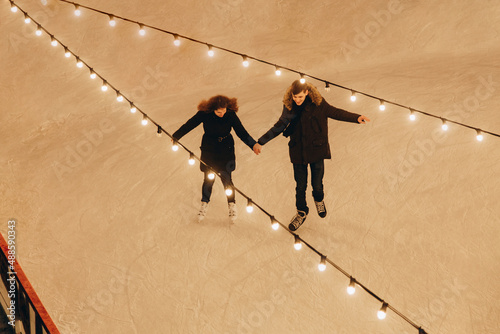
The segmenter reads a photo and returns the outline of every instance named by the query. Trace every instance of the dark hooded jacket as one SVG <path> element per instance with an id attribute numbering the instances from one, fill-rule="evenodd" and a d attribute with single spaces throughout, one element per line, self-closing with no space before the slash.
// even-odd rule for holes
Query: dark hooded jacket
<path id="1" fill-rule="evenodd" d="M 290 87 L 285 94 L 283 102 L 283 110 L 279 119 L 270 130 L 265 133 L 258 141 L 259 144 L 263 145 L 277 136 L 281 133 L 290 138 L 289 143 L 289 152 L 291 163 L 298 164 L 314 163 L 324 159 L 331 159 L 331 153 L 328 138 L 328 118 L 354 123 L 358 123 L 359 114 L 352 113 L 332 106 L 327 103 L 315 87 L 309 84 L 308 89 L 309 93 L 301 106 L 297 106 L 293 100 L 292 92 Z"/>
<path id="2" fill-rule="evenodd" d="M 223 117 L 218 117 L 212 110 L 211 112 L 199 111 L 175 132 L 172 136 L 174 140 L 178 140 L 202 123 L 203 123 L 204 132 L 201 145 L 201 160 L 205 163 L 214 168 L 216 172 L 231 172 L 235 170 L 235 157 L 234 140 L 230 132 L 234 129 L 238 137 L 247 145 L 251 148 L 257 143 L 249 134 L 243 126 L 240 120 L 234 111 L 228 110 Z M 202 162 L 199 169 L 204 172 L 209 169 Z"/>

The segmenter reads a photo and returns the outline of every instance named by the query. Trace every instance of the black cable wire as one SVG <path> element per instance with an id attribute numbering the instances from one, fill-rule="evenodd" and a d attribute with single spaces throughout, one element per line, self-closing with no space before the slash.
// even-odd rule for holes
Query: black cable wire
<path id="1" fill-rule="evenodd" d="M 380 302 L 384 302 L 385 301 L 368 288 L 358 281 L 356 280 L 348 273 L 303 239 L 301 237 L 290 230 L 262 207 L 257 203 L 252 200 L 243 192 L 233 185 L 234 190 L 251 202 L 272 220 L 270 222 L 276 222 L 284 229 L 290 233 L 294 238 L 297 237 L 301 242 L 327 262 L 344 275 L 349 278 L 353 278 L 357 285 L 358 285 L 369 294 Z M 72 51 L 64 44 L 36 21 L 26 12 L 18 6 L 16 6 L 25 16 L 30 18 L 37 27 L 43 31 L 54 40 L 55 40 L 64 48 L 65 52 L 69 52 L 78 60 L 82 62 L 91 72 L 96 74 L 101 80 L 114 90 L 118 94 L 119 90 L 112 85 L 103 77 Z M 157 133 L 164 133 L 168 136 L 178 145 L 188 152 L 190 156 L 195 158 L 208 167 L 213 170 L 216 170 L 208 164 L 204 162 L 190 150 L 180 142 L 175 140 L 172 135 L 168 132 L 139 108 L 128 98 L 124 95 L 120 93 L 123 98 L 131 104 L 129 105 L 136 107 L 138 111 L 142 114 L 144 119 L 151 121 L 157 128 Z M 396 314 L 415 328 L 419 330 L 419 334 L 427 334 L 424 330 L 395 308 L 388 304 L 387 307 L 391 309 Z M 213 173 L 220 177 L 222 176 L 218 173 Z M 16 4 L 10 0 L 11 4 Z"/>
<path id="2" fill-rule="evenodd" d="M 70 1 L 66 0 L 58 0 L 60 1 L 93 11 L 104 15 L 109 16 L 144 27 L 171 35 L 175 38 L 181 38 L 216 49 L 240 56 L 249 59 L 284 70 L 304 76 L 324 83 L 327 87 L 331 85 L 349 91 L 396 106 L 416 112 L 426 116 L 442 120 L 464 127 L 478 131 L 485 134 L 489 134 L 493 136 L 500 137 L 500 134 L 485 130 L 463 123 L 449 119 L 426 112 L 415 108 L 409 107 L 393 101 L 385 99 L 338 84 L 320 78 L 315 76 L 304 73 L 288 67 L 279 65 L 265 60 L 215 45 L 187 36 L 173 32 L 157 27 L 144 23 L 129 19 L 125 17 L 106 12 L 98 9 Z"/>

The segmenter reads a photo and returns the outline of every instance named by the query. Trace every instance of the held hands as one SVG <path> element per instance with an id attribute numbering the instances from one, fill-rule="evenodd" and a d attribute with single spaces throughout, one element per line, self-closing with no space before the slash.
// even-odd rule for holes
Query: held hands
<path id="1" fill-rule="evenodd" d="M 363 124 L 367 124 L 365 123 L 370 122 L 370 119 L 367 117 L 363 115 L 362 115 L 360 116 L 359 116 L 357 121 L 359 122 L 357 123 Z"/>
<path id="2" fill-rule="evenodd" d="M 256 143 L 253 147 L 253 150 L 256 155 L 260 154 L 262 149 L 262 146 L 260 144 Z"/>

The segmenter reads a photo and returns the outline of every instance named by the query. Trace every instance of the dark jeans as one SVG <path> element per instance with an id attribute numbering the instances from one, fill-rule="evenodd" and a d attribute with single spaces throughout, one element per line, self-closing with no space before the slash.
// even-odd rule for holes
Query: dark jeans
<path id="1" fill-rule="evenodd" d="M 204 181 L 202 187 L 202 202 L 209 202 L 211 195 L 214 182 L 216 177 L 211 180 L 207 177 L 210 171 L 205 171 L 204 174 Z M 235 202 L 235 194 L 231 176 L 231 172 L 221 172 L 221 179 L 225 190 L 229 188 L 233 190 L 232 194 L 229 196 L 227 196 L 228 203 Z"/>
<path id="2" fill-rule="evenodd" d="M 313 197 L 316 202 L 320 202 L 324 199 L 323 182 L 322 182 L 324 174 L 324 161 L 322 160 L 316 163 L 304 164 L 293 164 L 294 174 L 294 178 L 296 182 L 296 204 L 297 210 L 305 211 L 307 214 L 309 210 L 306 203 L 306 193 L 308 174 L 308 165 L 310 166 L 311 172 L 311 182 L 313 190 L 312 193 Z"/>

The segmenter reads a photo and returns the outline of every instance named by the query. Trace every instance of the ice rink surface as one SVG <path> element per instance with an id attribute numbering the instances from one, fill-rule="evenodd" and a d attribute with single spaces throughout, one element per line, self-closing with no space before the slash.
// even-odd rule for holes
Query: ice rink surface
<path id="1" fill-rule="evenodd" d="M 155 125 L 141 126 L 141 115 L 128 112 L 128 103 L 117 103 L 115 91 L 101 92 L 101 79 L 90 80 L 88 67 L 77 68 L 75 57 L 65 58 L 62 46 L 53 47 L 46 32 L 37 38 L 34 23 L 25 24 L 22 12 L 11 13 L 9 1 L 0 1 L 0 231 L 5 235 L 9 218 L 17 219 L 18 260 L 62 333 L 385 333 L 419 333 L 413 327 L 389 310 L 384 321 L 376 319 L 381 303 L 358 288 L 353 297 L 346 294 L 348 279 L 329 264 L 325 272 L 318 272 L 319 255 L 305 248 L 295 252 L 292 237 L 286 230 L 272 231 L 268 216 L 256 209 L 251 215 L 245 212 L 246 198 L 236 195 L 239 219 L 230 225 L 221 181 L 216 181 L 207 218 L 201 224 L 196 221 L 201 195 L 202 172 L 187 163 L 189 155 L 183 149 L 173 153 L 168 136 L 157 138 Z M 408 120 L 409 110 L 391 105 L 379 112 L 377 99 L 359 96 L 355 104 L 349 100 L 351 92 L 333 86 L 327 93 L 321 81 L 310 80 L 331 105 L 370 117 L 371 122 L 365 126 L 329 120 L 332 159 L 327 161 L 324 182 L 328 217 L 320 219 L 313 210 L 297 234 L 430 334 L 491 334 L 500 333 L 500 138 L 488 134 L 478 143 L 475 130 L 451 124 L 447 133 L 441 131 L 441 120 L 419 114 L 414 122 Z M 81 4 L 283 66 L 362 92 L 497 134 L 500 130 L 500 4 L 494 1 L 357 1 L 323 0 L 301 1 L 86 0 Z M 253 61 L 244 69 L 240 56 L 216 50 L 213 58 L 207 57 L 207 47 L 181 38 L 181 46 L 173 46 L 173 36 L 149 29 L 141 38 L 137 25 L 120 20 L 111 28 L 107 16 L 84 9 L 76 18 L 73 5 L 56 1 L 19 0 L 18 5 L 170 134 L 195 113 L 199 101 L 218 94 L 239 98 L 241 122 L 256 140 L 279 118 L 284 91 L 299 75 L 286 71 L 276 77 L 273 66 Z M 232 179 L 238 188 L 286 225 L 295 212 L 295 187 L 286 138 L 280 136 L 264 146 L 258 157 L 235 136 L 237 167 Z M 199 156 L 201 126 L 180 141 Z M 309 187 L 307 200 L 313 205 Z"/>

